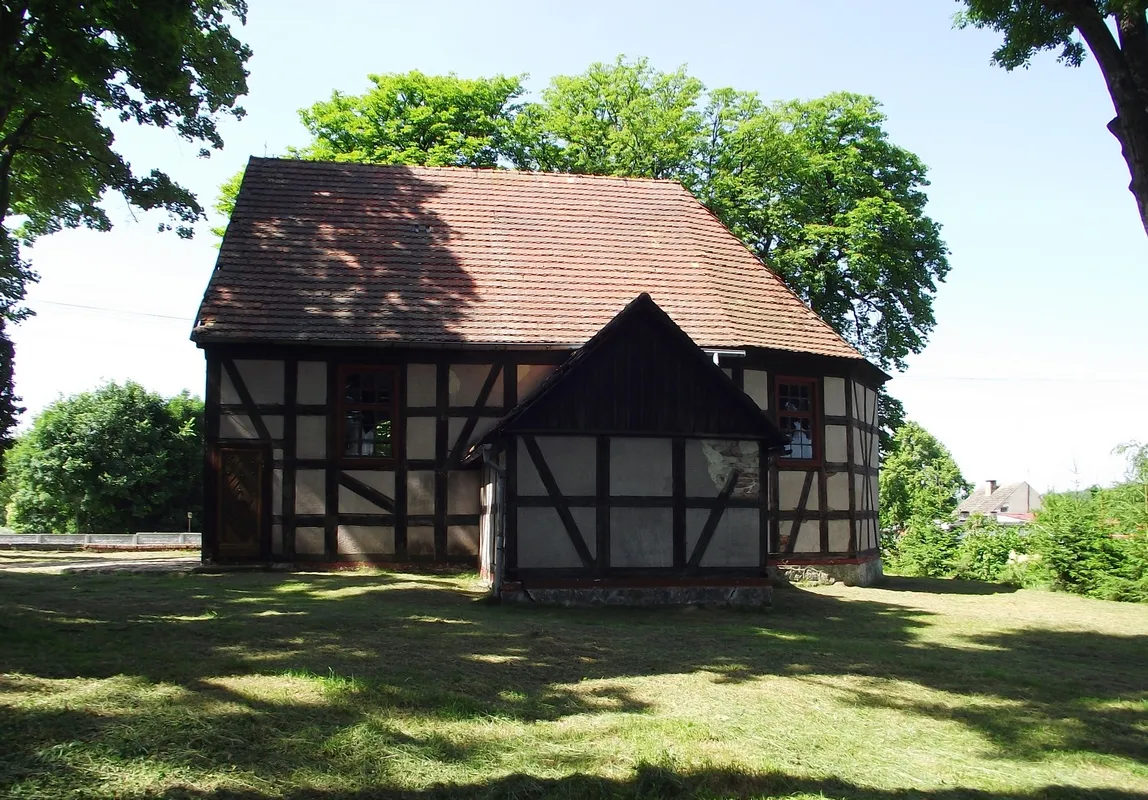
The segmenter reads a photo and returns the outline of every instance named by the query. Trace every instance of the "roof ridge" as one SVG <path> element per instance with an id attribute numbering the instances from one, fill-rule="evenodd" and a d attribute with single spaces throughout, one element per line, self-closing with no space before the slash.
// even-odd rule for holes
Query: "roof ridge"
<path id="1" fill-rule="evenodd" d="M 308 165 L 334 165 L 377 170 L 418 170 L 463 173 L 493 174 L 531 178 L 541 177 L 584 180 L 631 182 L 683 186 L 679 180 L 670 178 L 657 178 L 642 176 L 600 175 L 596 174 L 522 169 L 498 167 L 478 167 L 455 165 L 435 165 L 379 164 L 348 161 L 289 158 L 285 157 L 249 156 L 249 161 L 275 162 Z"/>

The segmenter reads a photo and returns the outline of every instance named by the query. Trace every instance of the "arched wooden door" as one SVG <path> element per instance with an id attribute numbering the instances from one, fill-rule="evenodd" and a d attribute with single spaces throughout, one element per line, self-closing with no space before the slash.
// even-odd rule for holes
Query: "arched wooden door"
<path id="1" fill-rule="evenodd" d="M 270 554 L 271 488 L 270 449 L 263 445 L 225 444 L 218 447 L 218 505 L 216 553 L 219 558 L 231 560 L 252 559 L 267 559 Z"/>

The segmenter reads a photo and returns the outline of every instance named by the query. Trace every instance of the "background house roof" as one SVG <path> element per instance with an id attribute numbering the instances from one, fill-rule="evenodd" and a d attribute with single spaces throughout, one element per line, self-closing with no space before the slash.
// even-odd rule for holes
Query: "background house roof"
<path id="1" fill-rule="evenodd" d="M 961 502 L 957 508 L 958 513 L 979 514 L 990 514 L 998 511 L 1004 506 L 1009 505 L 1012 496 L 1019 491 L 1028 491 L 1030 487 L 1025 481 L 1001 486 L 997 488 L 990 494 L 980 487 Z M 1027 503 L 1025 507 L 1027 512 Z"/>
<path id="2" fill-rule="evenodd" d="M 381 166 L 252 158 L 192 335 L 197 342 L 257 340 L 269 341 L 580 346 L 638 294 L 647 291 L 700 347 L 760 347 L 856 359 L 862 356 L 820 319 L 677 182 L 476 169 Z"/>

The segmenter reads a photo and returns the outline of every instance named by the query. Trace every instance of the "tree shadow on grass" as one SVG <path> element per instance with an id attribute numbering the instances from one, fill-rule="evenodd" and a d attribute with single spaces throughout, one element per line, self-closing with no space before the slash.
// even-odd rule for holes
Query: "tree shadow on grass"
<path id="1" fill-rule="evenodd" d="M 892 591 L 921 592 L 932 594 L 975 595 L 990 595 L 1015 593 L 1019 588 L 1012 585 L 969 580 L 938 578 L 916 578 L 896 576 L 887 576 L 879 588 Z"/>
<path id="2" fill-rule="evenodd" d="M 832 691 L 858 706 L 895 709 L 964 725 L 982 735 L 1004 757 L 1036 760 L 1066 749 L 1146 760 L 1143 663 L 1148 637 L 1043 629 L 970 634 L 942 644 L 925 636 L 937 621 L 931 612 L 892 603 L 791 589 L 778 592 L 770 613 L 676 609 L 500 607 L 477 601 L 481 595 L 448 578 L 355 573 L 302 575 L 82 576 L 6 575 L 0 583 L 0 681 L 0 736 L 12 745 L 0 789 L 31 769 L 63 781 L 70 768 L 58 748 L 85 742 L 122 761 L 153 753 L 178 768 L 207 769 L 224 762 L 265 776 L 360 769 L 316 745 L 353 735 L 361 752 L 404 751 L 435 763 L 482 765 L 504 744 L 495 736 L 458 742 L 433 733 L 414 736 L 399 729 L 410 720 L 545 722 L 604 710 L 644 714 L 650 706 L 615 679 L 705 672 L 714 683 L 739 683 L 777 675 L 830 683 Z M 409 796 L 499 797 L 639 796 L 643 785 L 575 775 L 566 782 L 541 782 L 528 777 Z M 62 691 L 55 681 L 76 677 L 104 680 L 114 700 L 85 695 L 61 709 L 37 702 L 16 709 L 2 702 L 7 695 Z M 957 696 L 924 700 L 882 685 L 835 681 L 841 676 L 905 682 Z M 841 789 L 807 789 L 840 798 L 915 797 L 843 784 Z M 369 794 L 301 794 L 297 797 L 403 797 L 380 790 Z M 1050 787 L 1041 797 L 1089 796 L 1077 791 Z M 927 797 L 996 797 L 968 789 L 965 794 L 928 793 Z M 395 786 L 394 775 L 378 774 L 376 786 Z M 512 780 L 540 787 L 533 795 Z"/>
<path id="3" fill-rule="evenodd" d="M 921 790 L 910 789 L 878 790 L 835 778 L 809 778 L 777 772 L 756 773 L 721 769 L 680 770 L 665 766 L 639 764 L 629 778 L 613 778 L 577 773 L 560 778 L 542 778 L 518 773 L 494 780 L 468 784 L 442 784 L 419 790 L 390 789 L 374 787 L 356 790 L 329 790 L 302 788 L 282 794 L 267 795 L 259 792 L 223 789 L 205 792 L 192 789 L 170 791 L 166 796 L 172 800 L 268 800 L 272 797 L 294 800 L 499 800 L 510 798 L 517 800 L 670 800 L 690 798 L 722 799 L 777 798 L 819 798 L 823 800 L 1147 800 L 1148 794 L 1114 789 L 1083 789 L 1074 786 L 1050 785 L 1028 792 L 991 792 L 967 787 Z"/>

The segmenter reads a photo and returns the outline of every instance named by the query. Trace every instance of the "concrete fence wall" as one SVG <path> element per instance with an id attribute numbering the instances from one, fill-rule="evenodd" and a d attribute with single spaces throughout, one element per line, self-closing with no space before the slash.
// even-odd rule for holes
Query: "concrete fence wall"
<path id="1" fill-rule="evenodd" d="M 131 549 L 136 548 L 184 548 L 199 547 L 201 543 L 201 534 L 197 532 L 141 532 L 133 534 L 22 534 L 0 531 L 0 547 L 10 548 L 29 547 L 41 548 L 54 547 L 65 549 L 90 547 Z"/>

